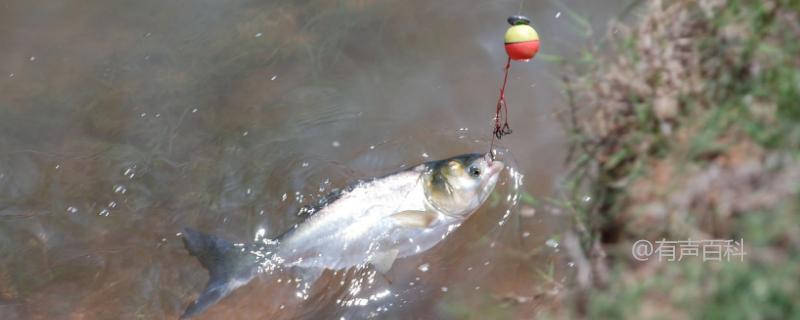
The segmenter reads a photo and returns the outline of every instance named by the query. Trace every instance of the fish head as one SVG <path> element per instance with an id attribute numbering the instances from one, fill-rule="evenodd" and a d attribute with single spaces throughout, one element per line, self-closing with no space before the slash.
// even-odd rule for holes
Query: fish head
<path id="1" fill-rule="evenodd" d="M 426 198 L 433 208 L 442 213 L 449 216 L 466 218 L 481 206 L 494 189 L 500 173 L 504 168 L 503 162 L 496 160 L 492 160 L 489 154 L 474 153 L 461 155 L 450 158 L 427 163 L 427 169 L 424 176 Z"/>

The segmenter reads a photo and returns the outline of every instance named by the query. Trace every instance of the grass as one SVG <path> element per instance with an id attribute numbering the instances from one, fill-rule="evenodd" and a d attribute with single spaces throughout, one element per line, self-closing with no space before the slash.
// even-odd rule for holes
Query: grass
<path id="1" fill-rule="evenodd" d="M 800 120 L 800 48 L 799 3 L 791 1 L 682 1 L 647 5 L 634 27 L 624 27 L 614 42 L 614 59 L 588 58 L 573 68 L 578 75 L 566 78 L 568 109 L 565 122 L 572 137 L 571 173 L 563 187 L 582 246 L 578 254 L 589 258 L 590 263 L 580 267 L 591 271 L 591 283 L 573 283 L 571 310 L 554 312 L 555 317 L 567 314 L 591 318 L 694 318 L 759 319 L 800 318 L 796 297 L 800 296 L 799 224 Z M 747 256 L 744 262 L 704 262 L 700 261 L 635 263 L 630 256 L 630 246 L 636 239 L 745 239 Z M 581 201 L 588 193 L 592 201 Z"/>

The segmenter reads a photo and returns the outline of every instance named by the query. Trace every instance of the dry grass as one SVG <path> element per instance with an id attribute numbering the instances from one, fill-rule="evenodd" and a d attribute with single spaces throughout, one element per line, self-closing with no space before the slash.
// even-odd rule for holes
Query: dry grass
<path id="1" fill-rule="evenodd" d="M 800 51 L 796 39 L 800 39 L 800 5 L 791 1 L 764 1 L 686 0 L 649 2 L 635 26 L 611 25 L 609 36 L 615 40 L 614 59 L 595 62 L 582 76 L 567 79 L 574 137 L 573 175 L 566 187 L 571 195 L 591 194 L 592 202 L 572 206 L 580 245 L 569 251 L 572 260 L 579 261 L 573 299 L 577 315 L 597 317 L 661 317 L 786 318 L 800 314 L 793 301 L 800 293 L 800 262 L 796 256 L 800 248 L 798 208 L 800 172 L 800 109 L 796 106 L 800 92 Z M 664 238 L 675 240 L 698 239 L 744 239 L 749 256 L 744 263 L 703 264 L 699 261 L 668 264 L 656 262 L 636 263 L 630 256 L 631 243 L 639 239 L 655 240 Z M 578 197 L 570 202 L 581 203 Z"/>

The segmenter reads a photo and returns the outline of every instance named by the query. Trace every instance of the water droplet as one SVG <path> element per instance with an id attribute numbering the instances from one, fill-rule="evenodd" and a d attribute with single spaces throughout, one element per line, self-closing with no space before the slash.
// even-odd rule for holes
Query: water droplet
<path id="1" fill-rule="evenodd" d="M 135 175 L 134 167 L 129 167 L 131 168 L 126 168 L 126 169 L 123 173 L 123 175 L 128 177 L 129 179 L 133 179 Z"/>
<path id="2" fill-rule="evenodd" d="M 127 190 L 125 186 L 121 185 L 116 185 L 114 188 L 114 192 L 117 193 L 121 194 L 125 194 Z"/>
<path id="3" fill-rule="evenodd" d="M 265 236 L 266 232 L 265 228 L 259 228 L 256 233 L 255 236 L 255 241 L 258 241 Z"/>
<path id="4" fill-rule="evenodd" d="M 341 143 L 338 141 L 334 141 L 330 144 L 334 147 L 337 148 L 341 146 Z"/>
<path id="5" fill-rule="evenodd" d="M 418 268 L 419 271 L 423 272 L 427 272 L 429 269 L 430 265 L 427 263 L 423 263 L 425 264 L 421 264 Z"/>

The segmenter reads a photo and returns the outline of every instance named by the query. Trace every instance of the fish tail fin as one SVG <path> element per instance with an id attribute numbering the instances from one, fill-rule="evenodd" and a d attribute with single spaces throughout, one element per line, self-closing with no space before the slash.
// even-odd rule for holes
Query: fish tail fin
<path id="1" fill-rule="evenodd" d="M 198 298 L 187 307 L 180 319 L 185 319 L 197 315 L 227 296 L 236 289 L 246 284 L 257 275 L 257 263 L 242 250 L 231 242 L 215 236 L 202 233 L 190 228 L 185 228 L 182 234 L 183 243 L 189 254 L 196 257 L 204 268 L 209 271 L 209 280 L 205 288 Z"/>

